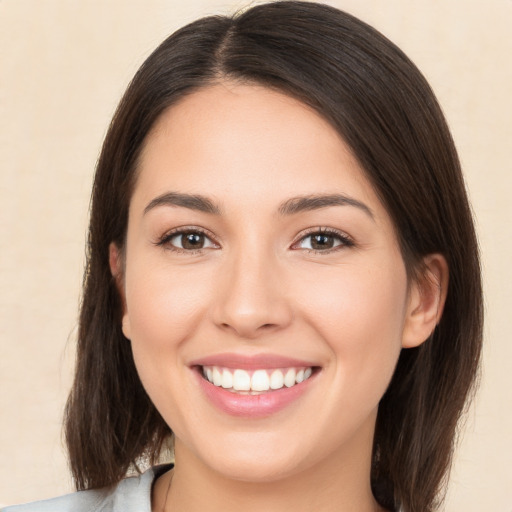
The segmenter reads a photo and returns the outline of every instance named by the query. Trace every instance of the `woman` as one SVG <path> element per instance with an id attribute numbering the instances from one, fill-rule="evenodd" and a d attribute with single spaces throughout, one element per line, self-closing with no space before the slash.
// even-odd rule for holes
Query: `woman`
<path id="1" fill-rule="evenodd" d="M 457 155 L 441 111 L 426 81 L 402 52 L 375 30 L 335 8 L 313 3 L 279 2 L 254 7 L 234 17 L 209 17 L 188 25 L 163 42 L 138 71 L 120 104 L 104 143 L 95 178 L 75 381 L 67 406 L 66 432 L 72 470 L 79 493 L 14 510 L 229 510 L 242 505 L 246 510 L 435 511 L 450 462 L 456 425 L 473 385 L 480 354 L 482 323 L 481 289 L 477 245 Z M 172 435 L 176 464 L 155 466 Z M 135 478 L 122 478 L 148 463 L 154 467 Z"/>

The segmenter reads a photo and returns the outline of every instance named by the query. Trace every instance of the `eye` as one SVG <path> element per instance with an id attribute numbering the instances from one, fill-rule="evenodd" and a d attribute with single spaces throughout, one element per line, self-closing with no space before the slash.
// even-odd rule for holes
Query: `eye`
<path id="1" fill-rule="evenodd" d="M 319 228 L 318 229 L 303 236 L 295 246 L 296 248 L 307 250 L 308 252 L 325 253 L 329 253 L 333 251 L 341 249 L 344 247 L 350 247 L 354 246 L 354 242 L 345 234 L 336 230 Z"/>
<path id="2" fill-rule="evenodd" d="M 196 228 L 180 228 L 167 233 L 157 242 L 157 246 L 164 246 L 166 249 L 178 252 L 196 252 L 203 249 L 218 248 L 218 245 L 214 243 L 206 233 Z"/>

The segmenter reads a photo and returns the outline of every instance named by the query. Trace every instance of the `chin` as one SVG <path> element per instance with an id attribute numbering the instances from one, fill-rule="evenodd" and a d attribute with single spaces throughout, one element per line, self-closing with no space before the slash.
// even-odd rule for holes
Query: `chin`
<path id="1" fill-rule="evenodd" d="M 251 483 L 267 483 L 279 481 L 291 476 L 298 471 L 300 464 L 297 460 L 292 461 L 274 457 L 268 458 L 254 457 L 250 459 L 231 458 L 223 461 L 215 461 L 216 470 L 226 478 L 233 480 Z"/>
<path id="2" fill-rule="evenodd" d="M 304 448 L 292 442 L 287 442 L 280 436 L 268 433 L 248 433 L 231 435 L 226 439 L 212 437 L 208 439 L 206 447 L 196 445 L 193 449 L 196 458 L 200 460 L 201 464 L 227 479 L 246 482 L 259 483 L 272 482 L 285 479 L 308 466 L 308 459 L 305 454 Z M 176 457 L 179 458 L 179 451 Z"/>

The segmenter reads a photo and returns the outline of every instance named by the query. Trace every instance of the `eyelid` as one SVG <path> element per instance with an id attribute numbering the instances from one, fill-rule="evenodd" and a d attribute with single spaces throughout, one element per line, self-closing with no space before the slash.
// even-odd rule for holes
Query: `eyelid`
<path id="1" fill-rule="evenodd" d="M 326 255 L 355 245 L 354 240 L 344 232 L 334 228 L 318 227 L 314 227 L 301 232 L 291 246 L 291 250 L 301 250 L 310 253 Z M 166 232 L 154 242 L 155 245 L 164 247 L 167 250 L 178 253 L 190 254 L 196 254 L 201 253 L 206 250 L 212 249 L 212 247 L 206 247 L 195 249 L 185 249 L 172 245 L 169 243 L 172 238 L 179 235 L 196 233 L 204 235 L 216 248 L 222 248 L 215 240 L 215 236 L 209 230 L 196 226 L 181 226 L 172 229 Z M 296 247 L 305 239 L 314 235 L 320 235 L 331 236 L 341 241 L 341 243 L 331 248 L 321 250 Z"/>
<path id="2" fill-rule="evenodd" d="M 349 235 L 344 232 L 334 228 L 317 227 L 315 228 L 311 228 L 300 233 L 295 241 L 292 245 L 292 249 L 297 250 L 302 250 L 311 253 L 324 255 L 332 253 L 346 248 L 355 246 L 355 242 Z M 317 234 L 328 236 L 332 236 L 339 239 L 342 243 L 330 248 L 324 250 L 301 248 L 294 249 L 298 244 L 308 237 Z"/>
<path id="3" fill-rule="evenodd" d="M 185 249 L 172 245 L 169 243 L 172 238 L 179 235 L 188 234 L 203 234 L 215 247 L 213 248 L 220 248 L 220 244 L 217 243 L 213 234 L 209 230 L 196 226 L 180 226 L 167 231 L 154 242 L 155 246 L 160 246 L 167 250 L 178 253 L 191 254 L 196 254 L 212 248 L 208 247 L 195 249 Z"/>

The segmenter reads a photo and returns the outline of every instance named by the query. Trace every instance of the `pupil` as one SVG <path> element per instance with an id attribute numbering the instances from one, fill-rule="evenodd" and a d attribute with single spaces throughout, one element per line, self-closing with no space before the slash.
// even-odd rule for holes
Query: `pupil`
<path id="1" fill-rule="evenodd" d="M 186 235 L 185 234 L 182 244 L 183 248 L 188 249 L 195 249 L 200 248 L 203 246 L 204 242 L 204 235 L 196 233 L 191 233 Z"/>
<path id="2" fill-rule="evenodd" d="M 333 246 L 333 240 L 332 236 L 326 235 L 315 235 L 313 238 L 312 247 L 315 249 L 319 249 L 332 248 Z"/>

